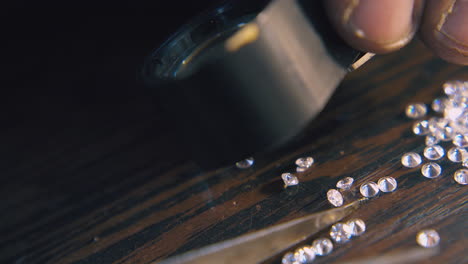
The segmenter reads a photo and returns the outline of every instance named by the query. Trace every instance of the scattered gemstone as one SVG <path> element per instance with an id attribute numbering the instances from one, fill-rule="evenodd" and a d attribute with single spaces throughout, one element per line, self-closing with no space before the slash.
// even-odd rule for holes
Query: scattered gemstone
<path id="1" fill-rule="evenodd" d="M 421 172 L 424 177 L 431 178 L 435 178 L 441 175 L 442 169 L 439 164 L 431 162 L 424 164 L 421 169 Z"/>
<path id="2" fill-rule="evenodd" d="M 439 145 L 436 145 L 432 146 L 427 146 L 424 150 L 424 155 L 427 159 L 432 160 L 438 160 L 442 158 L 445 154 L 445 152 L 443 148 Z"/>
<path id="3" fill-rule="evenodd" d="M 456 146 L 459 147 L 467 147 L 468 145 L 468 134 L 457 134 L 453 139 L 452 143 Z"/>
<path id="4" fill-rule="evenodd" d="M 392 192 L 396 190 L 397 188 L 397 180 L 392 177 L 384 177 L 378 180 L 378 186 L 381 192 Z"/>
<path id="5" fill-rule="evenodd" d="M 336 187 L 343 190 L 347 190 L 350 189 L 354 181 L 355 180 L 351 177 L 347 177 L 337 182 Z"/>
<path id="6" fill-rule="evenodd" d="M 417 153 L 413 152 L 410 152 L 406 153 L 402 156 L 401 161 L 402 165 L 409 168 L 414 168 L 420 165 L 422 161 L 421 156 Z"/>
<path id="7" fill-rule="evenodd" d="M 466 169 L 458 169 L 454 174 L 454 179 L 458 184 L 463 185 L 467 185 L 468 183 L 468 170 Z"/>
<path id="8" fill-rule="evenodd" d="M 468 156 L 466 155 L 466 151 L 464 148 L 452 147 L 452 149 L 451 147 L 447 153 L 447 156 L 449 160 L 456 163 L 461 162 L 463 161 L 465 156 Z"/>
<path id="9" fill-rule="evenodd" d="M 368 182 L 363 184 L 362 184 L 360 188 L 360 192 L 363 196 L 368 198 L 376 196 L 379 192 L 379 188 L 377 184 L 373 182 Z"/>
<path id="10" fill-rule="evenodd" d="M 430 248 L 434 247 L 438 245 L 440 241 L 440 237 L 436 230 L 432 229 L 426 229 L 428 230 L 423 230 L 417 233 L 416 240 L 419 245 L 426 248 Z"/>
<path id="11" fill-rule="evenodd" d="M 298 248 L 294 253 L 294 258 L 296 262 L 294 263 L 305 264 L 312 263 L 316 256 L 314 251 L 311 247 L 303 246 L 305 247 Z"/>
<path id="12" fill-rule="evenodd" d="M 426 115 L 427 111 L 427 108 L 425 104 L 421 103 L 417 103 L 413 104 L 407 105 L 406 112 L 407 117 L 414 119 L 418 119 L 421 118 Z"/>
<path id="13" fill-rule="evenodd" d="M 432 109 L 436 112 L 440 113 L 444 112 L 445 107 L 445 103 L 447 99 L 448 98 L 436 98 L 432 103 Z"/>
<path id="14" fill-rule="evenodd" d="M 290 252 L 289 252 L 285 254 L 282 259 L 282 264 L 293 264 L 297 263 L 294 261 L 296 261 L 294 257 L 294 253 Z"/>
<path id="15" fill-rule="evenodd" d="M 295 163 L 298 167 L 304 168 L 308 168 L 312 166 L 314 162 L 314 159 L 311 157 L 301 157 L 303 158 L 298 158 Z"/>
<path id="16" fill-rule="evenodd" d="M 426 135 L 425 141 L 425 145 L 428 146 L 432 146 L 438 144 L 440 140 L 436 137 L 432 135 L 428 135 L 427 137 Z"/>
<path id="17" fill-rule="evenodd" d="M 297 185 L 299 184 L 299 182 L 298 178 L 294 175 L 290 173 L 283 173 L 281 176 L 284 182 L 285 186 L 285 187 Z"/>
<path id="18" fill-rule="evenodd" d="M 427 120 L 423 120 L 423 121 L 418 122 L 413 125 L 413 130 L 414 134 L 419 135 L 426 135 L 430 133 L 429 127 L 429 123 Z"/>
<path id="19" fill-rule="evenodd" d="M 349 241 L 352 235 L 344 230 L 344 225 L 346 224 L 341 223 L 337 223 L 332 226 L 330 232 L 330 236 L 335 242 L 340 243 L 345 243 Z"/>
<path id="20" fill-rule="evenodd" d="M 324 256 L 329 254 L 332 252 L 333 248 L 333 244 L 331 240 L 327 238 L 319 238 L 315 240 L 314 240 L 312 244 L 312 247 L 316 255 L 320 256 Z"/>
<path id="21" fill-rule="evenodd" d="M 238 162 L 236 163 L 236 167 L 240 169 L 246 169 L 251 167 L 254 163 L 254 158 L 252 157 L 250 157 L 246 159 Z"/>
<path id="22" fill-rule="evenodd" d="M 463 82 L 455 80 L 456 81 L 451 81 L 444 83 L 442 87 L 443 87 L 444 93 L 448 96 L 452 97 L 453 96 L 461 95 L 463 86 L 464 86 Z"/>
<path id="23" fill-rule="evenodd" d="M 329 189 L 327 193 L 327 198 L 328 200 L 333 206 L 338 207 L 342 206 L 343 204 L 343 197 L 341 193 L 335 189 Z"/>
<path id="24" fill-rule="evenodd" d="M 364 221 L 360 219 L 353 219 L 349 221 L 348 221 L 343 227 L 346 232 L 351 234 L 353 236 L 359 236 L 363 234 L 366 230 L 366 226 Z"/>

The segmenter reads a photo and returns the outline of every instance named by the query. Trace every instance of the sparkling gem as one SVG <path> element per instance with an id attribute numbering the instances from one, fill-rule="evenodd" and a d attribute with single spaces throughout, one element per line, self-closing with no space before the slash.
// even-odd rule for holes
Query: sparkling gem
<path id="1" fill-rule="evenodd" d="M 457 134 L 453 139 L 452 143 L 456 146 L 459 147 L 468 147 L 468 134 Z"/>
<path id="2" fill-rule="evenodd" d="M 429 119 L 428 124 L 429 130 L 432 134 L 434 136 L 440 140 L 444 141 L 448 141 L 452 139 L 456 134 L 454 129 L 450 126 L 449 120 L 448 120 L 444 118 L 434 117 Z"/>
<path id="3" fill-rule="evenodd" d="M 368 197 L 368 198 L 376 196 L 379 192 L 379 188 L 377 184 L 373 182 L 369 182 L 362 184 L 360 188 L 360 192 L 364 197 Z"/>
<path id="4" fill-rule="evenodd" d="M 454 174 L 454 180 L 459 184 L 463 185 L 467 185 L 468 183 L 468 170 L 466 169 L 458 169 Z"/>
<path id="5" fill-rule="evenodd" d="M 327 238 L 317 238 L 319 239 L 315 239 L 312 244 L 312 247 L 316 255 L 320 256 L 324 256 L 329 254 L 332 252 L 333 248 L 333 244 L 331 240 Z"/>
<path id="6" fill-rule="evenodd" d="M 285 186 L 285 187 L 292 186 L 299 184 L 299 182 L 298 178 L 294 175 L 290 173 L 283 173 L 281 176 L 284 182 Z"/>
<path id="7" fill-rule="evenodd" d="M 298 167 L 304 168 L 308 168 L 312 166 L 314 162 L 314 159 L 311 157 L 301 157 L 303 158 L 298 158 L 295 163 Z"/>
<path id="8" fill-rule="evenodd" d="M 294 258 L 296 262 L 297 263 L 301 264 L 305 264 L 312 263 L 316 256 L 314 251 L 311 247 L 303 246 L 305 247 L 298 248 L 294 253 Z"/>
<path id="9" fill-rule="evenodd" d="M 250 157 L 246 159 L 238 162 L 236 163 L 236 167 L 240 169 L 246 169 L 251 167 L 254 163 L 254 158 L 252 157 Z"/>
<path id="10" fill-rule="evenodd" d="M 289 252 L 285 254 L 282 259 L 282 264 L 295 264 L 295 260 L 296 261 L 294 257 L 294 253 L 290 252 Z"/>
<path id="11" fill-rule="evenodd" d="M 465 84 L 461 81 L 455 80 L 453 81 L 449 81 L 443 84 L 443 87 L 442 85 L 445 94 L 451 97 L 463 95 L 464 85 Z"/>
<path id="12" fill-rule="evenodd" d="M 353 236 L 358 236 L 362 235 L 365 231 L 366 230 L 366 226 L 364 221 L 360 219 L 353 219 L 349 221 L 343 226 L 345 232 L 349 233 Z"/>
<path id="13" fill-rule="evenodd" d="M 341 193 L 335 189 L 329 189 L 327 193 L 327 198 L 328 200 L 333 206 L 338 207 L 342 206 L 343 204 L 343 197 Z"/>
<path id="14" fill-rule="evenodd" d="M 421 172 L 424 177 L 431 178 L 435 178 L 441 175 L 442 169 L 439 164 L 431 162 L 424 164 L 421 168 Z"/>
<path id="15" fill-rule="evenodd" d="M 427 146 L 424 150 L 424 155 L 427 159 L 432 160 L 437 160 L 442 158 L 445 154 L 445 152 L 443 148 L 439 145 L 436 145 L 432 146 Z"/>
<path id="16" fill-rule="evenodd" d="M 426 115 L 427 111 L 427 108 L 425 104 L 421 103 L 414 103 L 416 104 L 412 104 L 408 105 L 405 112 L 406 112 L 407 117 L 414 119 L 422 118 L 422 117 Z"/>
<path id="17" fill-rule="evenodd" d="M 384 177 L 380 179 L 379 178 L 378 184 L 380 191 L 385 192 L 392 192 L 396 190 L 397 186 L 397 180 L 392 177 Z"/>
<path id="18" fill-rule="evenodd" d="M 419 135 L 426 135 L 430 133 L 429 127 L 429 123 L 427 120 L 423 120 L 423 121 L 418 122 L 413 125 L 413 130 L 414 134 Z"/>
<path id="19" fill-rule="evenodd" d="M 438 144 L 440 140 L 436 137 L 432 135 L 428 135 L 427 137 L 426 135 L 425 141 L 425 145 L 428 146 L 432 146 Z"/>
<path id="20" fill-rule="evenodd" d="M 452 147 L 452 149 L 451 147 L 447 153 L 447 156 L 450 161 L 458 163 L 463 161 L 465 156 L 466 156 L 466 151 L 464 148 Z"/>
<path id="21" fill-rule="evenodd" d="M 444 109 L 444 117 L 447 119 L 451 120 L 455 120 L 462 115 L 465 109 L 464 103 L 461 103 L 456 101 L 452 99 L 452 100 L 447 101 L 447 102 Z"/>
<path id="22" fill-rule="evenodd" d="M 347 177 L 337 182 L 336 187 L 343 190 L 347 190 L 350 189 L 354 181 L 355 180 L 351 177 Z"/>
<path id="23" fill-rule="evenodd" d="M 436 98 L 432 103 L 432 109 L 436 112 L 441 113 L 443 112 L 445 107 L 445 102 L 449 99 L 445 98 Z"/>
<path id="24" fill-rule="evenodd" d="M 462 166 L 468 168 L 468 159 L 465 159 L 462 164 Z"/>
<path id="25" fill-rule="evenodd" d="M 402 156 L 401 161 L 402 165 L 409 168 L 414 168 L 420 165 L 422 161 L 421 156 L 417 153 L 413 152 L 410 152 L 406 153 Z"/>
<path id="26" fill-rule="evenodd" d="M 428 230 L 423 230 L 417 233 L 416 240 L 419 245 L 426 248 L 430 248 L 434 247 L 438 245 L 440 241 L 440 237 L 436 230 L 432 229 L 426 229 Z"/>
<path id="27" fill-rule="evenodd" d="M 332 226 L 330 232 L 330 236 L 335 242 L 340 243 L 344 243 L 349 241 L 352 235 L 344 230 L 344 225 L 346 224 L 341 223 L 337 223 Z"/>

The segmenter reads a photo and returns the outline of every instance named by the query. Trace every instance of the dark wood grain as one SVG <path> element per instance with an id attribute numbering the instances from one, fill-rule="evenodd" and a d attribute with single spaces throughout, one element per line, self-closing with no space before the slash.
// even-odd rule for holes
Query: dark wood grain
<path id="1" fill-rule="evenodd" d="M 404 169 L 400 164 L 401 154 L 408 151 L 423 152 L 424 138 L 414 136 L 410 130 L 413 122 L 403 115 L 405 106 L 412 102 L 429 102 L 442 93 L 440 86 L 444 81 L 455 78 L 468 79 L 468 69 L 448 64 L 432 56 L 418 41 L 394 54 L 377 57 L 345 80 L 321 115 L 309 126 L 301 138 L 281 149 L 257 158 L 252 168 L 243 171 L 234 167 L 202 172 L 188 157 L 186 146 L 179 146 L 170 121 L 164 120 L 147 91 L 141 88 L 111 90 L 122 85 L 122 78 L 110 84 L 95 82 L 95 87 L 82 87 L 91 76 L 72 75 L 77 89 L 62 94 L 59 88 L 51 88 L 42 95 L 31 87 L 32 81 L 25 82 L 22 90 L 10 93 L 2 115 L 0 174 L 2 178 L 0 208 L 0 263 L 148 263 L 314 212 L 330 208 L 325 196 L 327 190 L 345 176 L 355 177 L 356 185 L 390 175 L 398 179 L 399 187 L 396 192 L 382 195 L 368 202 L 351 216 L 364 219 L 369 229 L 364 235 L 336 248 L 330 256 L 317 259 L 317 263 L 331 263 L 404 250 L 416 245 L 415 234 L 423 228 L 436 228 L 442 237 L 439 255 L 419 263 L 468 263 L 468 222 L 467 187 L 455 184 L 451 174 L 460 166 L 443 159 L 443 177 L 431 180 L 422 177 L 418 169 Z M 280 173 L 294 170 L 295 158 L 310 154 L 317 160 L 313 168 L 299 176 L 301 184 L 295 188 L 282 189 Z M 135 66 L 142 55 L 121 54 L 110 61 L 102 61 L 103 65 L 87 65 L 98 70 L 115 65 L 121 59 Z M 70 72 L 63 68 L 64 75 L 53 80 L 56 87 L 67 83 Z M 130 70 L 119 68 L 117 72 L 106 72 L 117 75 Z M 131 87 L 129 78 L 123 81 L 125 87 Z M 358 196 L 355 188 L 348 199 Z"/>

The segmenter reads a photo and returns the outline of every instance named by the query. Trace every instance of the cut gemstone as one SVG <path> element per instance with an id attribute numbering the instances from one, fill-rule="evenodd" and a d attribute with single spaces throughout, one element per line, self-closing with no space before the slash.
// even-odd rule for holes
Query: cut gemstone
<path id="1" fill-rule="evenodd" d="M 338 207 L 342 206 L 343 204 L 343 197 L 341 193 L 335 189 L 329 189 L 327 193 L 327 198 L 328 200 L 333 206 Z"/>
<path id="2" fill-rule="evenodd" d="M 443 84 L 443 87 L 442 85 L 445 94 L 450 97 L 456 96 L 458 95 L 462 95 L 464 86 L 464 83 L 460 81 L 456 80 L 454 81 L 449 81 Z"/>
<path id="3" fill-rule="evenodd" d="M 435 178 L 441 175 L 442 169 L 439 164 L 431 162 L 424 164 L 421 168 L 421 172 L 424 177 L 431 178 Z"/>
<path id="4" fill-rule="evenodd" d="M 319 238 L 315 240 L 314 240 L 312 244 L 312 247 L 316 255 L 320 256 L 324 256 L 329 254 L 332 252 L 333 248 L 333 244 L 331 240 L 327 238 Z"/>
<path id="5" fill-rule="evenodd" d="M 350 189 L 354 181 L 355 180 L 351 177 L 347 177 L 337 182 L 336 187 L 343 190 L 347 190 Z"/>
<path id="6" fill-rule="evenodd" d="M 447 101 L 447 102 L 444 109 L 444 117 L 449 120 L 455 120 L 460 117 L 463 113 L 465 109 L 464 103 L 451 99 L 452 100 Z"/>
<path id="7" fill-rule="evenodd" d="M 303 158 L 298 158 L 295 163 L 298 167 L 304 168 L 308 168 L 312 166 L 314 162 L 314 159 L 311 157 L 301 157 Z"/>
<path id="8" fill-rule="evenodd" d="M 413 152 L 410 152 L 406 153 L 402 156 L 401 161 L 402 165 L 409 168 L 414 168 L 420 165 L 422 161 L 421 156 L 417 153 Z"/>
<path id="9" fill-rule="evenodd" d="M 421 118 L 426 115 L 427 111 L 427 108 L 425 104 L 421 103 L 417 103 L 413 104 L 407 105 L 406 112 L 407 117 L 414 119 L 418 119 Z"/>
<path id="10" fill-rule="evenodd" d="M 444 112 L 445 107 L 445 103 L 447 100 L 447 98 L 443 97 L 445 98 L 440 97 L 442 98 L 436 98 L 432 103 L 432 109 L 436 112 L 440 113 Z"/>
<path id="11" fill-rule="evenodd" d="M 380 191 L 385 192 L 392 192 L 396 190 L 397 188 L 397 180 L 392 177 L 384 177 L 380 179 L 379 178 L 378 184 Z"/>
<path id="12" fill-rule="evenodd" d="M 440 237 L 436 230 L 432 229 L 426 229 L 428 230 L 423 230 L 417 233 L 416 240 L 419 245 L 426 248 L 430 248 L 434 247 L 438 245 L 440 241 Z"/>
<path id="13" fill-rule="evenodd" d="M 360 188 L 360 192 L 363 196 L 368 198 L 376 196 L 379 192 L 379 188 L 377 184 L 373 182 L 368 182 L 363 184 L 362 184 Z"/>
<path id="14" fill-rule="evenodd" d="M 340 243 L 345 243 L 349 241 L 351 237 L 351 234 L 346 232 L 344 229 L 344 225 L 346 224 L 341 223 L 337 223 L 332 226 L 330 232 L 330 236 L 335 242 Z"/>
<path id="15" fill-rule="evenodd" d="M 454 174 L 454 179 L 458 184 L 463 185 L 467 185 L 468 183 L 468 170 L 466 169 L 458 169 Z"/>
<path id="16" fill-rule="evenodd" d="M 419 135 L 426 135 L 430 133 L 429 127 L 429 123 L 427 120 L 423 120 L 423 121 L 418 122 L 413 125 L 413 130 L 414 134 Z"/>
<path id="17" fill-rule="evenodd" d="M 459 147 L 467 147 L 468 145 L 468 134 L 457 134 L 453 139 L 452 143 L 456 146 Z"/>
<path id="18" fill-rule="evenodd" d="M 305 247 L 298 248 L 294 253 L 294 258 L 297 264 L 305 264 L 312 263 L 316 256 L 314 251 L 311 247 L 303 246 Z"/>
<path id="19" fill-rule="evenodd" d="M 246 169 L 251 167 L 254 163 L 254 158 L 252 157 L 250 157 L 246 159 L 238 162 L 236 163 L 236 167 L 240 169 Z"/>
<path id="20" fill-rule="evenodd" d="M 436 145 L 432 146 L 427 146 L 424 150 L 424 155 L 427 159 L 432 160 L 438 160 L 442 158 L 445 154 L 445 152 L 443 148 L 439 145 Z"/>
<path id="21" fill-rule="evenodd" d="M 447 152 L 447 156 L 450 161 L 458 163 L 463 161 L 465 156 L 467 156 L 466 154 L 466 150 L 463 148 L 453 147 Z"/>
<path id="22" fill-rule="evenodd" d="M 364 221 L 360 219 L 353 219 L 349 221 L 343 226 L 345 232 L 349 233 L 353 236 L 358 236 L 362 235 L 365 231 L 366 230 L 366 226 Z"/>
<path id="23" fill-rule="evenodd" d="M 292 186 L 300 184 L 298 178 L 294 175 L 290 173 L 283 173 L 281 176 L 283 180 L 285 185 L 284 187 Z"/>
<path id="24" fill-rule="evenodd" d="M 435 145 L 439 143 L 439 139 L 436 137 L 432 135 L 428 135 L 427 137 L 426 135 L 425 141 L 425 145 L 427 146 L 431 146 Z"/>
<path id="25" fill-rule="evenodd" d="M 285 254 L 282 259 L 282 264 L 293 264 L 297 263 L 294 261 L 296 261 L 294 257 L 294 253 L 290 252 L 289 252 Z"/>

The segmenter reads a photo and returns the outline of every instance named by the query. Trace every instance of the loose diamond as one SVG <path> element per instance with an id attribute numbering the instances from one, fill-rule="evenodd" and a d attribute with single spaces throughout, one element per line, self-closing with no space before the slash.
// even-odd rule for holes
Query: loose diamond
<path id="1" fill-rule="evenodd" d="M 410 153 L 406 153 L 402 156 L 401 161 L 402 165 L 409 168 L 414 168 L 420 165 L 422 161 L 421 157 L 418 153 L 412 152 L 408 152 Z"/>
<path id="2" fill-rule="evenodd" d="M 459 147 L 468 147 L 468 135 L 466 134 L 457 134 L 453 139 L 452 143 L 456 146 Z"/>
<path id="3" fill-rule="evenodd" d="M 246 169 L 251 167 L 254 163 L 254 158 L 252 157 L 250 157 L 246 159 L 238 162 L 236 163 L 236 167 L 240 169 Z"/>
<path id="4" fill-rule="evenodd" d="M 335 242 L 340 243 L 344 243 L 349 241 L 351 237 L 351 234 L 346 232 L 344 229 L 344 225 L 346 224 L 339 223 L 332 225 L 330 232 L 330 236 Z"/>
<path id="5" fill-rule="evenodd" d="M 438 160 L 442 158 L 445 154 L 445 152 L 443 148 L 439 145 L 435 145 L 433 146 L 429 146 L 424 149 L 424 155 L 427 159 L 432 160 Z"/>
<path id="6" fill-rule="evenodd" d="M 432 103 L 432 109 L 436 112 L 440 113 L 444 112 L 445 107 L 445 103 L 447 100 L 447 98 L 436 98 Z"/>
<path id="7" fill-rule="evenodd" d="M 289 252 L 285 254 L 282 259 L 282 264 L 293 264 L 297 263 L 294 261 L 296 261 L 294 257 L 294 253 L 290 252 Z"/>
<path id="8" fill-rule="evenodd" d="M 421 172 L 424 177 L 431 178 L 435 178 L 441 175 L 442 169 L 439 164 L 431 162 L 424 164 L 421 169 Z"/>
<path id="9" fill-rule="evenodd" d="M 343 204 L 343 197 L 341 193 L 335 189 L 329 189 L 327 193 L 327 198 L 328 200 L 333 206 L 338 207 L 342 206 Z"/>
<path id="10" fill-rule="evenodd" d="M 358 236 L 362 235 L 365 231 L 366 230 L 366 226 L 364 221 L 360 219 L 353 219 L 349 221 L 343 226 L 345 232 L 349 233 L 353 236 Z"/>
<path id="11" fill-rule="evenodd" d="M 407 117 L 414 119 L 422 118 L 427 112 L 427 108 L 425 104 L 421 103 L 416 103 L 414 104 L 408 105 L 406 109 L 406 113 Z"/>
<path id="12" fill-rule="evenodd" d="M 468 183 L 468 170 L 466 169 L 458 169 L 454 174 L 454 180 L 459 184 L 463 185 L 467 185 Z"/>
<path id="13" fill-rule="evenodd" d="M 456 80 L 452 81 L 449 81 L 443 84 L 443 89 L 446 95 L 450 97 L 462 95 L 464 83 L 460 81 Z"/>
<path id="14" fill-rule="evenodd" d="M 333 244 L 331 240 L 327 238 L 320 238 L 315 240 L 314 240 L 312 244 L 312 247 L 316 255 L 320 256 L 324 256 L 329 254 L 332 252 L 333 248 Z"/>
<path id="15" fill-rule="evenodd" d="M 315 254 L 314 250 L 310 247 L 304 246 L 305 247 L 298 248 L 294 253 L 294 258 L 296 262 L 297 263 L 301 264 L 305 264 L 312 263 L 315 258 Z"/>
<path id="16" fill-rule="evenodd" d="M 373 182 L 368 182 L 363 184 L 362 184 L 360 188 L 360 192 L 363 196 L 368 198 L 376 196 L 379 192 L 379 188 L 377 184 Z"/>
<path id="17" fill-rule="evenodd" d="M 447 156 L 449 160 L 456 163 L 461 162 L 463 161 L 465 156 L 467 156 L 466 154 L 466 150 L 463 148 L 452 147 L 447 153 Z"/>
<path id="18" fill-rule="evenodd" d="M 425 142 L 426 146 L 431 146 L 435 145 L 439 143 L 439 139 L 436 137 L 432 135 L 428 135 L 427 137 L 426 135 Z"/>
<path id="19" fill-rule="evenodd" d="M 283 173 L 281 176 L 284 182 L 285 186 L 285 188 L 289 186 L 299 185 L 299 182 L 298 178 L 294 175 L 290 173 Z"/>
<path id="20" fill-rule="evenodd" d="M 430 133 L 429 127 L 429 123 L 427 120 L 423 120 L 423 121 L 418 122 L 413 125 L 413 130 L 414 134 L 419 135 L 426 135 Z"/>
<path id="21" fill-rule="evenodd" d="M 384 177 L 380 179 L 379 178 L 378 184 L 380 191 L 385 192 L 392 192 L 396 190 L 397 186 L 397 180 L 392 177 Z"/>
<path id="22" fill-rule="evenodd" d="M 298 158 L 295 163 L 298 167 L 304 168 L 308 168 L 312 166 L 314 162 L 314 159 L 311 157 L 301 157 L 303 158 Z"/>
<path id="23" fill-rule="evenodd" d="M 337 182 L 336 187 L 343 190 L 347 190 L 350 189 L 354 181 L 355 180 L 351 177 L 347 177 Z"/>
<path id="24" fill-rule="evenodd" d="M 436 230 L 432 229 L 426 229 L 428 230 L 423 230 L 417 233 L 416 240 L 419 245 L 426 248 L 430 248 L 434 247 L 438 245 L 440 241 L 440 237 Z"/>

